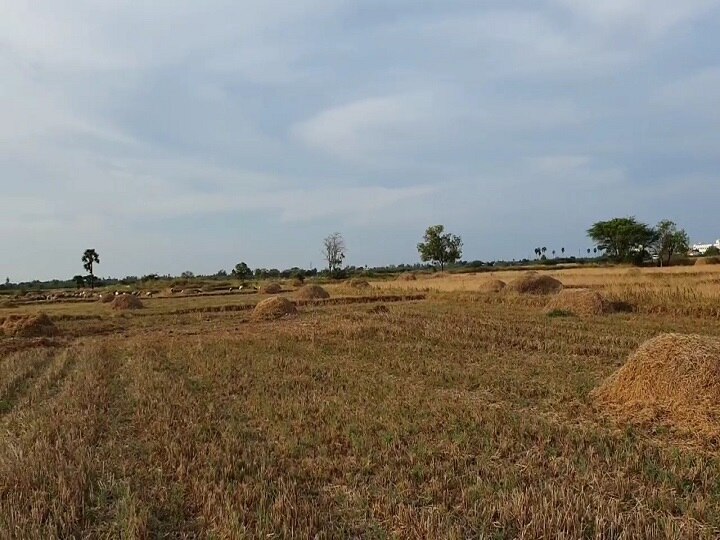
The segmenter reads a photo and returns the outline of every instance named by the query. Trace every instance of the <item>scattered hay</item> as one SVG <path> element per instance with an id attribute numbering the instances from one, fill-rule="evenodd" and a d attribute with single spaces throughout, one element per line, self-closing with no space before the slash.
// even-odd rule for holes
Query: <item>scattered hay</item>
<path id="1" fill-rule="evenodd" d="M 547 275 L 543 275 L 536 273 L 527 273 L 510 281 L 507 286 L 507 290 L 520 294 L 533 294 L 537 295 L 550 294 L 554 294 L 560 292 L 563 288 L 562 283 L 558 280 Z"/>
<path id="2" fill-rule="evenodd" d="M 364 279 L 358 278 L 353 278 L 347 281 L 347 285 L 353 288 L 358 289 L 367 289 L 371 287 L 370 283 Z"/>
<path id="3" fill-rule="evenodd" d="M 642 270 L 639 268 L 628 268 L 630 269 L 626 270 L 625 274 L 629 276 L 638 276 L 642 275 Z"/>
<path id="4" fill-rule="evenodd" d="M 266 320 L 277 320 L 287 316 L 289 316 L 297 314 L 297 307 L 290 301 L 283 297 L 272 297 L 258 303 L 252 314 L 252 319 L 257 321 Z"/>
<path id="5" fill-rule="evenodd" d="M 113 300 L 111 305 L 113 309 L 118 310 L 125 310 L 142 309 L 144 306 L 141 300 L 135 296 L 128 294 L 123 294 L 118 296 Z"/>
<path id="6" fill-rule="evenodd" d="M 410 272 L 405 272 L 398 275 L 397 278 L 398 281 L 413 281 L 417 280 L 417 276 L 414 273 Z"/>
<path id="7" fill-rule="evenodd" d="M 698 432 L 718 432 L 720 428 L 720 338 L 711 336 L 672 334 L 662 334 L 642 344 L 626 363 L 591 394 L 597 403 L 626 420 L 656 423 L 666 421 L 674 426 Z"/>
<path id="8" fill-rule="evenodd" d="M 329 293 L 319 285 L 310 284 L 304 286 L 298 290 L 295 294 L 296 298 L 305 300 L 320 299 L 326 299 L 330 297 Z"/>
<path id="9" fill-rule="evenodd" d="M 713 265 L 720 264 L 720 257 L 714 256 L 710 256 L 706 257 L 700 257 L 696 259 L 694 264 L 698 266 L 705 265 Z"/>
<path id="10" fill-rule="evenodd" d="M 612 309 L 612 304 L 606 300 L 599 292 L 589 289 L 564 289 L 550 299 L 545 308 L 545 314 L 561 311 L 566 312 L 579 316 L 588 316 L 601 315 L 605 313 L 609 313 Z"/>
<path id="11" fill-rule="evenodd" d="M 491 279 L 493 280 L 486 281 L 480 284 L 479 291 L 485 293 L 497 293 L 502 291 L 506 287 L 506 283 L 504 281 L 497 279 Z"/>
<path id="12" fill-rule="evenodd" d="M 11 315 L 4 319 L 0 328 L 5 335 L 13 337 L 37 337 L 52 336 L 58 334 L 58 329 L 50 318 L 43 312 L 38 314 L 25 316 L 21 315 Z"/>
<path id="13" fill-rule="evenodd" d="M 275 282 L 272 282 L 264 284 L 260 287 L 260 293 L 265 294 L 277 294 L 282 292 L 282 287 L 279 283 Z"/>
<path id="14" fill-rule="evenodd" d="M 373 314 L 388 314 L 390 311 L 388 307 L 383 304 L 379 304 L 374 306 L 368 310 L 368 313 Z"/>

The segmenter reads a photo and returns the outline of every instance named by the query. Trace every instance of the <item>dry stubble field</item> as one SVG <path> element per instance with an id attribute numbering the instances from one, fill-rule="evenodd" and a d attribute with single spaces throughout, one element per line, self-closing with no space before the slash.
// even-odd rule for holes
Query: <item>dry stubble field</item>
<path id="1" fill-rule="evenodd" d="M 547 298 L 473 292 L 490 277 L 511 278 L 512 274 L 454 276 L 373 284 L 373 289 L 353 293 L 346 287 L 328 287 L 333 297 L 426 291 L 426 300 L 385 302 L 388 312 L 370 312 L 376 303 L 299 306 L 299 315 L 275 322 L 255 322 L 241 305 L 257 303 L 259 295 L 147 300 L 144 310 L 117 313 L 101 303 L 53 303 L 0 309 L 0 316 L 42 310 L 55 320 L 61 334 L 50 338 L 0 338 L 0 536 L 26 538 L 708 538 L 720 535 L 720 442 L 658 422 L 631 424 L 614 419 L 594 403 L 589 393 L 618 368 L 640 343 L 664 331 L 720 335 L 720 272 L 710 267 L 659 271 L 615 269 L 566 270 L 552 273 L 569 287 L 591 287 L 634 305 L 635 312 L 591 317 L 549 317 L 542 312 Z"/>

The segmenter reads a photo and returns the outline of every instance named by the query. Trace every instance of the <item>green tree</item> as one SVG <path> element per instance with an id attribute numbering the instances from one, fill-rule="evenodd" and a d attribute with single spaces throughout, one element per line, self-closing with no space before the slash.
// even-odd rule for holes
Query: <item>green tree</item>
<path id="1" fill-rule="evenodd" d="M 651 227 L 638 221 L 633 217 L 626 217 L 596 222 L 587 232 L 588 236 L 596 243 L 598 248 L 605 251 L 609 257 L 617 262 L 641 261 L 647 250 L 653 246 L 657 239 L 657 232 Z"/>
<path id="2" fill-rule="evenodd" d="M 82 257 L 83 266 L 85 270 L 89 273 L 89 278 L 91 289 L 94 289 L 95 280 L 94 271 L 94 264 L 100 264 L 99 255 L 95 249 L 86 249 Z"/>
<path id="3" fill-rule="evenodd" d="M 84 276 L 80 275 L 76 275 L 72 278 L 75 283 L 77 288 L 79 289 L 83 287 L 85 283 L 85 279 Z"/>
<path id="4" fill-rule="evenodd" d="M 704 256 L 719 256 L 720 254 L 720 249 L 717 247 L 713 245 L 708 248 L 703 255 Z"/>
<path id="5" fill-rule="evenodd" d="M 241 262 L 236 264 L 232 271 L 232 275 L 240 279 L 248 279 L 253 276 L 253 272 L 248 266 L 245 262 Z"/>
<path id="6" fill-rule="evenodd" d="M 684 229 L 679 229 L 674 221 L 668 220 L 662 220 L 657 225 L 655 229 L 656 233 L 656 239 L 652 247 L 653 252 L 658 258 L 660 266 L 670 263 L 672 256 L 679 253 L 688 254 L 690 241 L 689 237 Z"/>
<path id="7" fill-rule="evenodd" d="M 419 243 L 417 246 L 422 261 L 425 262 L 431 261 L 440 265 L 442 272 L 446 263 L 453 263 L 462 257 L 462 241 L 460 237 L 449 233 L 444 233 L 444 225 L 436 225 L 428 228 L 425 233 L 424 238 L 424 242 Z"/>
<path id="8" fill-rule="evenodd" d="M 331 275 L 335 274 L 339 271 L 346 256 L 346 247 L 344 239 L 339 232 L 335 232 L 324 239 L 322 253 L 324 258 L 328 264 L 328 270 Z"/>

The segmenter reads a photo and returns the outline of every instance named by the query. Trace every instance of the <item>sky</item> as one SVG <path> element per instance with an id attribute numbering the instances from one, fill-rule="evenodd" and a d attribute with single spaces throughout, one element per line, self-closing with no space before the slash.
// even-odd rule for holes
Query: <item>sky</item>
<path id="1" fill-rule="evenodd" d="M 422 0 L 156 0 L 147 3 L 124 0 L 8 0 L 0 5 L 0 274 L 14 281 L 69 277 L 82 272 L 81 253 L 88 247 L 100 252 L 99 276 L 217 272 L 243 261 L 254 268 L 322 267 L 322 238 L 337 230 L 346 238 L 348 264 L 369 266 L 418 262 L 416 246 L 427 226 L 439 223 L 463 238 L 465 260 L 519 259 L 532 256 L 535 246 L 575 254 L 591 245 L 584 232 L 595 221 L 629 214 L 651 224 L 673 218 L 697 242 L 720 238 L 720 36 L 720 4 L 714 0 Z"/>

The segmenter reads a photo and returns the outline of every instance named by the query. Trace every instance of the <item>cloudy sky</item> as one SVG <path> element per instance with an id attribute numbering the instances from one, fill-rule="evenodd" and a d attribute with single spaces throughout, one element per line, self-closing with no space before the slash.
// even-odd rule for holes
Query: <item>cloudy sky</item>
<path id="1" fill-rule="evenodd" d="M 523 258 L 539 246 L 576 253 L 590 244 L 583 233 L 594 220 L 631 214 L 652 224 L 662 218 L 675 219 L 698 242 L 720 237 L 717 206 L 720 202 L 720 8 L 715 0 L 424 0 L 156 0 L 149 2 L 122 0 L 8 0 L 0 6 L 0 274 L 15 280 L 71 276 L 80 272 L 82 250 L 94 246 L 101 255 L 100 275 L 117 276 L 150 273 L 212 273 L 242 260 L 255 267 L 321 266 L 321 238 L 336 230 L 345 234 L 349 264 L 374 265 L 417 261 L 416 245 L 428 225 L 441 223 L 465 239 L 465 259 Z"/>

